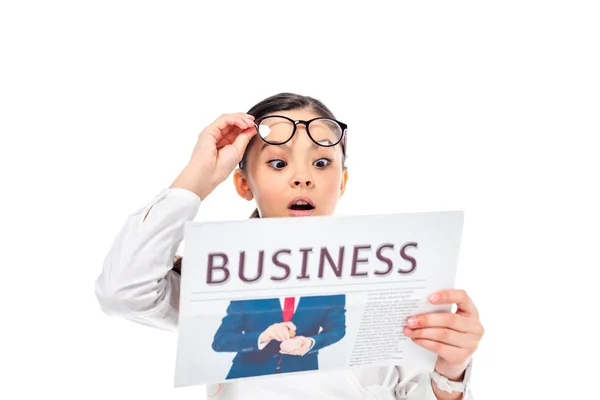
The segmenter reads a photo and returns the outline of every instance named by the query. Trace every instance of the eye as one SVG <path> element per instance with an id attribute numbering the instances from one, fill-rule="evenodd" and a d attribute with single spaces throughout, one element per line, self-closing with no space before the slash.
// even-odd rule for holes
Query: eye
<path id="1" fill-rule="evenodd" d="M 268 163 L 271 167 L 277 170 L 280 170 L 284 168 L 288 164 L 284 161 L 279 159 L 273 159 L 275 160 L 270 160 Z"/>
<path id="2" fill-rule="evenodd" d="M 331 162 L 331 160 L 326 158 L 322 158 L 317 160 L 312 164 L 314 165 L 318 168 L 322 169 L 328 166 Z"/>

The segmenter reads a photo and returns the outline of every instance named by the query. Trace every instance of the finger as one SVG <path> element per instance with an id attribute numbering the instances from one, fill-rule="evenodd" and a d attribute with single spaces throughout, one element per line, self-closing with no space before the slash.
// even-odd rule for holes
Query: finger
<path id="1" fill-rule="evenodd" d="M 298 349 L 298 355 L 303 355 L 307 353 L 309 349 L 309 344 L 305 344 L 307 345 L 304 345 Z"/>
<path id="2" fill-rule="evenodd" d="M 297 352 L 297 350 L 289 351 L 281 349 L 278 351 L 282 354 L 293 355 L 298 355 Z"/>
<path id="3" fill-rule="evenodd" d="M 472 352 L 468 349 L 461 348 L 453 346 L 439 342 L 427 339 L 413 339 L 414 343 L 436 354 L 441 357 L 449 363 L 455 365 L 463 363 L 471 356 Z"/>
<path id="4" fill-rule="evenodd" d="M 289 330 L 284 326 L 280 324 L 280 325 L 277 326 L 277 330 L 279 335 L 282 339 L 281 339 L 282 341 L 285 340 L 289 339 Z"/>
<path id="5" fill-rule="evenodd" d="M 249 126 L 253 126 L 255 124 L 255 120 L 254 117 L 246 114 L 247 115 L 242 115 L 242 118 L 247 122 Z"/>
<path id="6" fill-rule="evenodd" d="M 252 115 L 247 113 L 241 112 L 239 113 L 235 113 L 235 114 L 253 121 L 255 120 L 255 117 Z"/>
<path id="7" fill-rule="evenodd" d="M 242 114 L 241 117 L 246 123 L 247 123 L 248 127 L 254 127 L 255 125 L 255 121 L 253 116 L 250 116 L 246 114 Z"/>
<path id="8" fill-rule="evenodd" d="M 410 329 L 433 328 L 449 328 L 461 332 L 468 332 L 474 329 L 475 324 L 472 322 L 472 318 L 469 317 L 448 312 L 433 312 L 435 313 L 422 314 L 408 318 L 406 324 Z"/>
<path id="9" fill-rule="evenodd" d="M 232 123 L 231 123 L 227 126 L 237 126 L 242 129 L 246 129 L 235 123 L 234 121 L 244 121 L 247 127 L 252 127 L 255 125 L 254 118 L 253 116 L 246 114 L 242 113 L 238 113 L 236 114 L 227 114 L 223 117 L 227 119 L 231 119 Z"/>
<path id="10" fill-rule="evenodd" d="M 255 117 L 249 114 L 243 113 L 236 113 L 232 115 L 234 115 L 241 118 L 248 123 L 249 126 L 254 125 Z"/>
<path id="11" fill-rule="evenodd" d="M 268 335 L 268 339 L 271 340 L 278 340 L 277 335 L 274 329 L 272 328 L 270 328 Z"/>
<path id="12" fill-rule="evenodd" d="M 217 120 L 221 118 L 232 117 L 239 117 L 253 121 L 255 120 L 255 117 L 253 115 L 241 112 L 236 112 L 238 113 L 226 113 L 221 115 Z"/>
<path id="13" fill-rule="evenodd" d="M 226 114 L 216 120 L 206 129 L 206 133 L 214 137 L 216 141 L 220 141 L 224 136 L 224 130 L 228 127 L 236 126 L 242 131 L 250 127 L 253 127 L 254 125 L 247 122 L 240 116 L 236 115 Z"/>
<path id="14" fill-rule="evenodd" d="M 256 128 L 252 126 L 244 130 L 237 135 L 234 140 L 232 144 L 240 158 L 243 154 L 249 142 L 256 133 Z"/>
<path id="15" fill-rule="evenodd" d="M 426 328 L 414 330 L 405 327 L 404 334 L 412 339 L 428 339 L 456 347 L 463 348 L 473 348 L 476 344 L 476 339 L 473 334 L 463 333 L 451 329 L 443 328 Z"/>
<path id="16" fill-rule="evenodd" d="M 274 326 L 273 328 L 272 326 L 272 337 L 276 340 L 280 342 L 282 341 L 282 336 L 278 326 Z"/>
<path id="17" fill-rule="evenodd" d="M 295 324 L 293 322 L 289 321 L 282 323 L 290 330 L 295 331 L 297 330 Z"/>
<path id="18" fill-rule="evenodd" d="M 218 144 L 233 144 L 236 138 L 241 135 L 253 135 L 256 131 L 256 127 L 250 124 L 248 128 L 244 129 L 240 129 L 236 126 L 235 129 L 229 129 L 226 133 L 222 133 L 222 137 Z"/>
<path id="19" fill-rule="evenodd" d="M 229 119 L 227 119 L 227 124 L 225 127 L 231 126 L 235 126 L 241 129 L 242 130 L 244 130 L 254 125 L 253 124 L 253 123 L 247 120 L 240 116 L 233 116 Z"/>
<path id="20" fill-rule="evenodd" d="M 246 148 L 251 139 L 256 132 L 255 128 L 250 128 L 237 135 L 230 145 L 224 145 L 229 143 L 224 141 L 222 146 L 216 145 L 219 150 L 219 156 L 220 163 L 229 173 L 242 158 Z"/>
<path id="21" fill-rule="evenodd" d="M 291 352 L 292 355 L 298 355 L 302 354 L 303 350 L 303 347 L 302 346 L 296 349 Z"/>
<path id="22" fill-rule="evenodd" d="M 432 304 L 456 304 L 459 311 L 466 313 L 470 315 L 476 315 L 478 312 L 474 304 L 471 299 L 466 292 L 466 291 L 458 289 L 451 289 L 447 290 L 443 290 L 433 294 L 428 298 Z"/>
<path id="23" fill-rule="evenodd" d="M 279 328 L 281 333 L 282 341 L 290 339 L 289 330 L 283 326 L 280 326 Z"/>
<path id="24" fill-rule="evenodd" d="M 249 125 L 248 128 L 240 129 L 236 128 L 231 130 L 228 132 L 223 134 L 223 138 L 226 138 L 229 142 L 230 144 L 234 144 L 233 143 L 238 136 L 243 135 L 252 135 L 256 133 L 256 129 L 253 125 Z"/>

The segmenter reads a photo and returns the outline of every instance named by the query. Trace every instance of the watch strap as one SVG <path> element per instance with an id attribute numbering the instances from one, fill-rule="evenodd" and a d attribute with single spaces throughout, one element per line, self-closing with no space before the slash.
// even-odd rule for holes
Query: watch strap
<path id="1" fill-rule="evenodd" d="M 466 393 L 468 383 L 470 379 L 472 367 L 472 359 L 465 370 L 464 378 L 461 382 L 449 380 L 448 378 L 434 371 L 430 374 L 432 379 L 440 390 L 450 393 L 457 392 Z"/>

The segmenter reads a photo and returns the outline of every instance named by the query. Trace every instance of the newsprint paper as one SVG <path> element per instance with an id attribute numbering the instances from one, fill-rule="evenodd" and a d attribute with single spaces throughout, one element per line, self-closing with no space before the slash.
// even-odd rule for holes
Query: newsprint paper
<path id="1" fill-rule="evenodd" d="M 359 366 L 408 365 L 413 369 L 432 371 L 437 355 L 418 346 L 402 334 L 408 316 L 432 311 L 451 311 L 451 305 L 434 306 L 426 299 L 433 292 L 454 287 L 463 223 L 463 211 L 442 212 L 354 216 L 319 216 L 304 218 L 272 218 L 225 222 L 187 222 L 184 233 L 185 249 L 182 266 L 179 329 L 175 374 L 175 387 L 214 383 L 279 374 L 308 373 Z"/>

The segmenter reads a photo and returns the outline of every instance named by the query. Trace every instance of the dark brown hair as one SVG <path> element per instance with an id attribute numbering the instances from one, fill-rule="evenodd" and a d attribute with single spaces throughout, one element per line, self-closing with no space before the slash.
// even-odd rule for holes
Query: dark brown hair
<path id="1" fill-rule="evenodd" d="M 254 105 L 247 113 L 255 117 L 255 121 L 273 112 L 282 111 L 287 111 L 301 109 L 309 109 L 324 117 L 336 119 L 333 113 L 320 101 L 312 97 L 287 92 L 283 92 L 269 97 Z M 241 169 L 245 171 L 247 154 L 252 144 L 256 139 L 255 136 L 248 145 L 240 163 Z M 182 256 L 176 256 L 174 261 L 173 270 L 180 274 L 181 272 Z M 261 218 L 258 209 L 255 209 L 249 218 Z M 342 149 L 344 156 L 344 163 L 346 158 L 346 149 L 342 142 Z"/>

